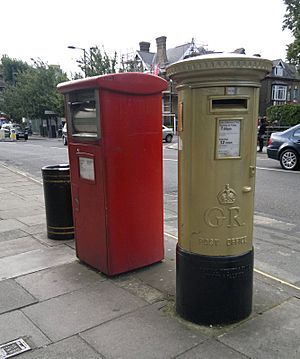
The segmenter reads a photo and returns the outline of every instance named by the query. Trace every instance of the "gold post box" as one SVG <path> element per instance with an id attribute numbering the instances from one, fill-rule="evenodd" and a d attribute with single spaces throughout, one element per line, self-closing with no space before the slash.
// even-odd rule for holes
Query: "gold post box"
<path id="1" fill-rule="evenodd" d="M 176 258 L 176 309 L 181 316 L 193 322 L 207 324 L 228 323 L 242 320 L 250 314 L 252 309 L 253 265 L 253 227 L 258 107 L 260 82 L 273 67 L 271 61 L 255 57 L 231 54 L 215 54 L 189 58 L 171 65 L 167 69 L 167 75 L 177 83 L 178 97 L 178 130 L 179 134 L 178 153 L 178 240 Z"/>

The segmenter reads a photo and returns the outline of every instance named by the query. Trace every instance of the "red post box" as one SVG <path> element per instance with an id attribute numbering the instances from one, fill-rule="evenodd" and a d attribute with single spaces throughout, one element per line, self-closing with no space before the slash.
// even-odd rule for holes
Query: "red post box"
<path id="1" fill-rule="evenodd" d="M 73 210 L 75 229 L 76 251 L 78 259 L 108 275 L 114 275 L 158 262 L 164 258 L 163 235 L 162 137 L 162 111 L 161 92 L 167 88 L 167 82 L 156 76 L 140 73 L 120 73 L 100 76 L 58 84 L 58 90 L 65 95 L 68 130 L 68 143 Z"/>

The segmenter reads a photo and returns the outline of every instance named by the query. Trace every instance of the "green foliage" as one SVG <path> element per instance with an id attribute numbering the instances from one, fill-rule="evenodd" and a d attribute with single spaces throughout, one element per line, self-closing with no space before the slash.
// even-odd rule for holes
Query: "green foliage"
<path id="1" fill-rule="evenodd" d="M 294 40 L 292 43 L 287 46 L 287 58 L 292 64 L 300 66 L 300 4 L 299 0 L 284 0 L 285 5 L 287 6 L 286 11 L 284 18 L 283 25 L 283 29 L 289 29 L 292 33 Z M 299 70 L 300 72 L 300 67 Z"/>
<path id="2" fill-rule="evenodd" d="M 16 81 L 19 74 L 25 71 L 30 67 L 27 63 L 20 60 L 12 59 L 7 56 L 8 55 L 3 55 L 1 59 L 0 68 L 0 72 L 2 76 L 3 81 L 8 84 L 13 85 Z"/>
<path id="3" fill-rule="evenodd" d="M 122 56 L 121 63 L 120 73 L 121 72 L 143 72 L 143 66 L 141 60 L 137 58 L 132 59 L 134 60 L 127 60 L 126 62 Z"/>
<path id="4" fill-rule="evenodd" d="M 28 69 L 18 75 L 15 84 L 8 85 L 3 94 L 3 111 L 16 121 L 20 121 L 22 117 L 31 118 L 43 118 L 46 110 L 50 110 L 56 112 L 58 116 L 63 116 L 64 110 L 64 105 L 63 96 L 57 91 L 56 87 L 58 83 L 68 80 L 67 76 L 61 71 L 59 67 L 48 65 L 39 60 L 40 61 L 35 61 L 35 67 L 28 67 Z"/>
<path id="5" fill-rule="evenodd" d="M 75 80 L 84 78 L 83 74 L 79 72 L 75 72 L 77 73 L 72 73 L 71 76 L 72 80 Z"/>
<path id="6" fill-rule="evenodd" d="M 107 53 L 103 47 L 103 51 L 97 46 L 90 48 L 89 54 L 85 51 L 83 57 L 78 61 L 80 69 L 82 70 L 86 77 L 101 75 L 112 73 L 116 73 L 117 57 L 117 52 L 114 53 L 113 57 L 110 57 Z"/>
<path id="7" fill-rule="evenodd" d="M 299 123 L 300 123 L 300 105 L 298 104 L 285 104 L 287 105 L 273 106 L 267 108 L 267 114 L 268 122 L 271 123 L 275 123 L 279 125 L 286 126 L 293 126 Z"/>
<path id="8" fill-rule="evenodd" d="M 68 80 L 67 75 L 61 71 L 59 67 L 55 66 L 49 66 L 41 60 L 34 60 L 34 66 L 31 66 L 26 63 L 16 59 L 12 59 L 5 55 L 1 57 L 0 68 L 0 74 L 7 85 L 5 89 L 0 95 L 0 111 L 5 113 L 15 121 L 20 122 L 23 116 L 30 119 L 39 118 L 44 118 L 46 109 L 54 112 L 61 118 L 64 114 L 64 103 L 63 96 L 57 91 L 56 87 L 58 83 Z M 89 55 L 85 50 L 84 56 L 79 62 L 79 66 L 86 76 L 91 76 L 107 74 L 116 72 L 117 58 L 116 51 L 113 57 L 110 57 L 105 50 L 101 51 L 97 46 L 90 49 Z M 82 78 L 81 73 L 77 73 L 72 77 L 76 79 Z"/>

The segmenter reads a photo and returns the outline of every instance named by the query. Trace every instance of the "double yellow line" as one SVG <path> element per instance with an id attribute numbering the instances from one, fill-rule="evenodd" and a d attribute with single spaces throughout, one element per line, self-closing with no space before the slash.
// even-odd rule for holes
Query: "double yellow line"
<path id="1" fill-rule="evenodd" d="M 254 272 L 258 273 L 264 276 L 280 283 L 290 287 L 299 291 L 300 291 L 300 287 L 296 286 L 293 284 L 285 281 L 281 279 L 264 272 L 258 269 L 254 268 Z"/>
<path id="2" fill-rule="evenodd" d="M 265 277 L 280 283 L 296 290 L 300 291 L 300 287 L 297 286 L 291 283 L 287 282 L 286 281 L 271 275 L 262 271 L 258 269 L 254 268 L 254 272 L 255 272 Z M 176 240 L 178 240 L 178 237 L 175 236 L 166 232 L 164 234 Z"/>

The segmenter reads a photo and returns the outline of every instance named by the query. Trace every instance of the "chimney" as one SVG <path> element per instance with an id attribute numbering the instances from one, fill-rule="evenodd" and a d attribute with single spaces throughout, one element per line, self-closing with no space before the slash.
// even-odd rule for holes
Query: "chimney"
<path id="1" fill-rule="evenodd" d="M 235 50 L 234 49 L 233 53 L 242 54 L 244 54 L 245 56 L 246 53 L 244 48 L 239 48 Z"/>
<path id="2" fill-rule="evenodd" d="M 149 52 L 150 47 L 150 43 L 148 42 L 143 41 L 139 43 L 140 49 L 140 51 L 147 52 Z"/>
<path id="3" fill-rule="evenodd" d="M 157 63 L 160 68 L 163 68 L 168 62 L 166 50 L 166 36 L 162 36 L 157 38 L 156 37 L 157 51 Z"/>

